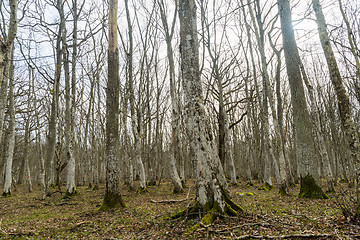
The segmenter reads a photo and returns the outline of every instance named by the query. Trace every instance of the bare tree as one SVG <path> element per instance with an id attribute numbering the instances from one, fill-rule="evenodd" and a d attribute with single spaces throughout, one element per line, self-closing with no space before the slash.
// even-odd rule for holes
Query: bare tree
<path id="1" fill-rule="evenodd" d="M 183 216 L 187 211 L 203 213 L 207 214 L 201 220 L 203 224 L 210 224 L 214 219 L 214 212 L 219 212 L 225 214 L 234 215 L 244 210 L 232 201 L 227 188 L 227 184 L 222 166 L 214 144 L 213 134 L 212 134 L 209 120 L 206 114 L 203 98 L 202 85 L 200 80 L 199 61 L 199 49 L 197 31 L 196 5 L 194 0 L 184 0 L 179 3 L 180 35 L 181 65 L 183 82 L 185 111 L 187 119 L 187 131 L 190 143 L 190 158 L 196 168 L 196 201 L 193 206 L 175 215 L 174 217 Z M 199 227 L 200 223 L 194 227 Z"/>
<path id="2" fill-rule="evenodd" d="M 118 0 L 109 0 L 109 15 L 108 20 L 109 28 L 108 67 L 108 77 L 106 93 L 107 94 L 106 107 L 106 175 L 105 194 L 103 202 L 99 210 L 106 210 L 110 208 L 122 208 L 127 206 L 123 201 L 120 190 L 120 186 L 121 182 L 119 170 L 119 157 L 118 153 L 119 141 L 119 91 L 120 87 L 119 72 L 119 53 L 117 39 L 117 24 Z"/>
<path id="3" fill-rule="evenodd" d="M 296 145 L 296 154 L 301 182 L 300 191 L 300 196 L 310 198 L 328 198 L 319 184 L 318 165 L 315 160 L 315 154 L 313 146 L 312 128 L 309 113 L 306 106 L 307 106 L 300 68 L 300 59 L 292 25 L 292 19 L 289 0 L 278 0 L 278 4 L 283 40 L 283 44 L 287 73 L 291 92 L 291 96 L 293 119 L 295 129 Z"/>

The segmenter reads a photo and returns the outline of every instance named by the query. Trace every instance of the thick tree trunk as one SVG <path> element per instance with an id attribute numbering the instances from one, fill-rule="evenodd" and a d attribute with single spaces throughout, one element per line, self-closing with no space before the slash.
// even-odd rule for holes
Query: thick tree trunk
<path id="1" fill-rule="evenodd" d="M 182 215 L 190 210 L 192 212 L 197 211 L 207 213 L 202 220 L 202 224 L 210 224 L 214 219 L 214 212 L 233 215 L 243 209 L 231 201 L 228 190 L 224 172 L 214 144 L 214 141 L 209 122 L 207 117 L 203 99 L 199 68 L 199 59 L 196 17 L 196 5 L 194 0 L 182 0 L 179 6 L 180 30 L 181 66 L 182 71 L 185 107 L 185 112 L 187 119 L 187 128 L 190 144 L 190 157 L 196 168 L 196 202 L 194 206 L 174 216 Z M 194 227 L 196 228 L 201 225 L 199 224 Z"/>
<path id="2" fill-rule="evenodd" d="M 108 62 L 108 77 L 106 93 L 107 98 L 106 101 L 106 175 L 105 194 L 103 202 L 99 210 L 106 210 L 110 208 L 121 208 L 126 207 L 125 203 L 123 202 L 120 190 L 121 182 L 119 165 L 120 165 L 118 152 L 119 142 L 119 91 L 120 87 L 119 70 L 119 55 L 117 39 L 117 20 L 118 4 L 117 0 L 109 0 L 109 33 Z"/>
<path id="3" fill-rule="evenodd" d="M 289 81 L 293 114 L 293 120 L 295 129 L 296 145 L 296 153 L 299 172 L 301 180 L 300 192 L 300 196 L 311 198 L 327 198 L 319 184 L 318 167 L 315 158 L 315 154 L 313 145 L 312 130 L 309 113 L 307 107 L 300 69 L 300 58 L 296 44 L 292 22 L 289 0 L 278 0 L 278 4 L 280 17 L 284 51 L 287 73 Z"/>

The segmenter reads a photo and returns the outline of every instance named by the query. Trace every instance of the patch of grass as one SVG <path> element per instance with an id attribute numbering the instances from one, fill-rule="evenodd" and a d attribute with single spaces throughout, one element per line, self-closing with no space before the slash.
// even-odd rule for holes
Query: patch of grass
<path id="1" fill-rule="evenodd" d="M 100 185 L 98 191 L 92 191 L 85 187 L 77 187 L 79 194 L 65 200 L 61 200 L 62 196 L 58 191 L 44 201 L 40 200 L 41 192 L 39 187 L 35 185 L 33 193 L 28 193 L 26 185 L 18 187 L 17 191 L 12 193 L 11 198 L 0 198 L 0 238 L 31 239 L 43 239 L 48 238 L 65 239 L 202 239 L 235 238 L 242 235 L 268 235 L 277 236 L 285 234 L 300 234 L 306 232 L 317 234 L 324 233 L 349 239 L 358 234 L 358 229 L 350 224 L 343 218 L 334 198 L 326 200 L 298 198 L 299 186 L 289 188 L 289 197 L 280 197 L 278 191 L 263 191 L 256 188 L 262 183 L 254 181 L 255 186 L 246 186 L 246 182 L 240 182 L 240 186 L 232 186 L 229 191 L 233 201 L 245 209 L 244 214 L 230 217 L 213 216 L 213 221 L 206 229 L 202 226 L 192 233 L 185 234 L 185 231 L 195 226 L 201 219 L 197 215 L 190 219 L 186 216 L 178 219 L 169 219 L 175 212 L 185 209 L 194 201 L 195 189 L 192 187 L 189 200 L 171 203 L 152 203 L 152 199 L 156 201 L 171 199 L 185 199 L 188 192 L 175 195 L 171 193 L 173 188 L 171 182 L 163 181 L 160 187 L 148 187 L 149 193 L 138 195 L 135 191 L 127 192 L 128 186 L 123 186 L 122 192 L 123 200 L 128 206 L 127 208 L 95 212 L 103 200 L 104 186 Z M 188 187 L 195 185 L 193 180 L 187 180 Z M 339 183 L 337 187 L 346 188 L 347 183 Z M 255 195 L 246 197 L 248 192 Z M 241 192 L 246 196 L 239 196 Z"/>

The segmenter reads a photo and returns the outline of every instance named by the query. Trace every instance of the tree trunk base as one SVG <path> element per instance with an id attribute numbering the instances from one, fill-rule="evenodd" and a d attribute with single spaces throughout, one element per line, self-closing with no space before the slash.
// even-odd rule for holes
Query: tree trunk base
<path id="1" fill-rule="evenodd" d="M 313 177 L 308 174 L 304 177 L 301 178 L 301 183 L 299 197 L 309 198 L 316 199 L 328 199 L 329 197 L 323 192 L 322 188 L 318 185 Z"/>
<path id="2" fill-rule="evenodd" d="M 258 190 L 260 190 L 269 191 L 273 189 L 273 186 L 268 183 L 265 183 L 265 184 L 259 187 Z"/>
<path id="3" fill-rule="evenodd" d="M 3 192 L 2 197 L 6 198 L 11 196 L 11 192 Z"/>
<path id="4" fill-rule="evenodd" d="M 121 195 L 119 194 L 112 194 L 106 193 L 102 204 L 98 210 L 96 211 L 105 211 L 111 209 L 122 208 L 126 208 L 127 206 L 123 201 Z"/>
<path id="5" fill-rule="evenodd" d="M 150 191 L 146 188 L 144 187 L 139 187 L 139 189 L 137 191 L 138 194 L 146 193 Z"/>
<path id="6" fill-rule="evenodd" d="M 225 206 L 223 210 L 216 201 L 212 206 L 206 204 L 202 207 L 198 200 L 191 206 L 179 212 L 178 212 L 171 216 L 172 219 L 176 219 L 182 217 L 195 218 L 200 215 L 202 217 L 200 221 L 194 226 L 187 230 L 186 232 L 190 232 L 194 231 L 200 227 L 205 225 L 205 226 L 210 224 L 214 221 L 216 216 L 221 216 L 219 217 L 228 216 L 236 216 L 239 214 L 244 212 L 244 209 L 230 199 L 228 195 L 225 192 L 224 195 Z"/>

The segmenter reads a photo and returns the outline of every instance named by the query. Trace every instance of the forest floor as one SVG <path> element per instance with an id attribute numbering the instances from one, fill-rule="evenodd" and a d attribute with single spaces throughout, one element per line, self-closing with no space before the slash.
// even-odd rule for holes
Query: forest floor
<path id="1" fill-rule="evenodd" d="M 182 219 L 171 220 L 167 218 L 175 212 L 185 208 L 194 201 L 195 189 L 193 181 L 188 181 L 188 187 L 184 194 L 171 195 L 172 187 L 170 182 L 162 182 L 160 186 L 149 187 L 149 193 L 139 194 L 134 191 L 128 191 L 126 186 L 123 186 L 123 197 L 127 205 L 126 209 L 101 212 L 96 211 L 102 202 L 104 191 L 104 185 L 98 190 L 93 191 L 86 187 L 78 187 L 79 194 L 68 200 L 61 199 L 63 193 L 55 192 L 52 197 L 45 200 L 40 199 L 41 194 L 38 185 L 32 193 L 28 193 L 25 186 L 18 186 L 16 191 L 8 198 L 0 198 L 0 239 L 6 239 L 258 239 L 285 239 L 360 239 L 360 227 L 349 223 L 343 216 L 335 199 L 335 195 L 330 195 L 330 199 L 324 200 L 313 200 L 297 198 L 298 186 L 290 188 L 290 196 L 280 197 L 277 190 L 265 191 L 256 190 L 262 184 L 256 181 L 254 186 L 245 186 L 245 182 L 229 188 L 234 201 L 245 209 L 245 213 L 236 217 L 224 217 L 217 219 L 209 226 L 204 226 L 194 232 L 186 232 L 200 219 Z M 172 199 L 180 201 L 163 203 L 159 201 Z M 346 188 L 347 184 L 341 183 L 338 188 Z M 254 194 L 246 195 L 249 191 Z"/>

